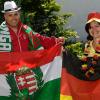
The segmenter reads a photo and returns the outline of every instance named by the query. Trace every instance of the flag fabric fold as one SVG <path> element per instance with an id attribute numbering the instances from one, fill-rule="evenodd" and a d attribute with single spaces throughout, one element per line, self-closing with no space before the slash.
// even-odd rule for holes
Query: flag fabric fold
<path id="1" fill-rule="evenodd" d="M 69 74 L 65 68 L 62 69 L 62 73 L 61 88 L 61 93 L 60 100 L 100 100 L 100 80 L 92 81 L 87 81 L 81 80 L 70 74 Z"/>
<path id="2" fill-rule="evenodd" d="M 42 50 L 26 52 L 17 53 L 13 52 L 9 53 L 0 53 L 0 100 L 60 100 L 60 85 L 62 66 L 61 47 L 60 45 L 55 45 L 55 46 L 51 48 L 46 50 Z"/>

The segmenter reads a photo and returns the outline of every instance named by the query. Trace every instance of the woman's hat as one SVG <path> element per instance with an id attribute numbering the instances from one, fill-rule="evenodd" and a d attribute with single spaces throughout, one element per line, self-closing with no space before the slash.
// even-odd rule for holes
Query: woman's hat
<path id="1" fill-rule="evenodd" d="M 100 22 L 100 12 L 91 12 L 93 13 L 89 13 L 87 19 L 87 21 L 85 27 L 86 32 L 89 33 L 89 23 L 93 21 L 95 21 Z"/>
<path id="2" fill-rule="evenodd" d="M 18 11 L 22 8 L 20 7 L 18 7 L 14 1 L 6 1 L 4 4 L 4 10 L 0 12 L 3 12 L 1 13 L 12 12 Z"/>

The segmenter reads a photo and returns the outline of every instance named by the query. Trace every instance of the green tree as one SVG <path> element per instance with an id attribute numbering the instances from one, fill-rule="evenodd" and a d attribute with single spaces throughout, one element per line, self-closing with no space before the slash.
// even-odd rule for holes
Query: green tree
<path id="1" fill-rule="evenodd" d="M 32 0 L 26 1 L 28 0 L 22 0 L 21 4 L 22 6 L 23 11 L 25 11 L 24 15 L 25 21 L 24 19 L 25 23 L 26 23 L 31 25 L 34 31 L 38 32 L 42 34 L 49 35 L 47 36 L 52 36 L 52 35 L 57 37 L 60 36 L 66 36 L 64 37 L 69 38 L 73 36 L 75 37 L 76 36 L 76 32 L 72 29 L 63 27 L 68 23 L 66 22 L 70 21 L 68 20 L 72 15 L 67 13 L 62 15 L 60 14 L 59 13 L 59 12 L 61 8 L 59 4 L 54 0 Z M 27 6 L 27 10 L 26 8 Z"/>
<path id="2" fill-rule="evenodd" d="M 0 22 L 1 24 L 4 19 L 3 18 L 3 13 L 2 15 L 1 10 L 3 10 L 3 3 L 7 0 L 0 0 Z"/>

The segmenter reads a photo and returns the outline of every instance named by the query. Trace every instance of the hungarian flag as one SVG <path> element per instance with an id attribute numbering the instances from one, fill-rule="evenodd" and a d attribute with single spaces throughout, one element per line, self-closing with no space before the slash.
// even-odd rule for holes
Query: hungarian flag
<path id="1" fill-rule="evenodd" d="M 0 53 L 0 100 L 60 100 L 60 83 L 62 66 L 61 47 L 60 45 L 55 45 L 55 46 L 51 48 L 46 50 L 42 50 L 26 52 L 18 52 L 4 53 Z"/>
<path id="2" fill-rule="evenodd" d="M 100 80 L 93 81 L 89 81 L 81 80 L 68 73 L 66 69 L 64 67 L 62 70 L 61 88 L 61 97 L 60 95 L 61 100 L 100 100 Z"/>

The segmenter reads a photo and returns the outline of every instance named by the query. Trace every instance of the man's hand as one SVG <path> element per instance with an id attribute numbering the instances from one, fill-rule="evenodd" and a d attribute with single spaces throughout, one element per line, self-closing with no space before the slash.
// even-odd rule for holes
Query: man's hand
<path id="1" fill-rule="evenodd" d="M 62 46 L 65 42 L 65 38 L 63 37 L 58 37 L 57 39 L 57 43 L 60 43 Z"/>

